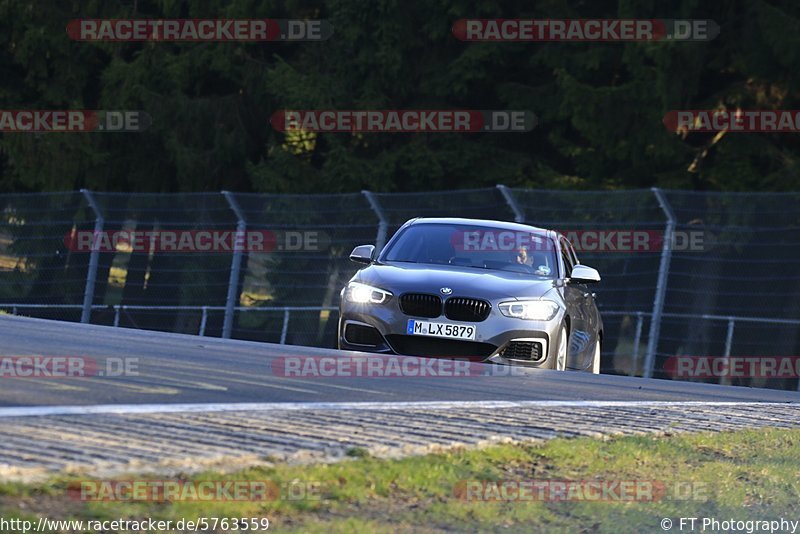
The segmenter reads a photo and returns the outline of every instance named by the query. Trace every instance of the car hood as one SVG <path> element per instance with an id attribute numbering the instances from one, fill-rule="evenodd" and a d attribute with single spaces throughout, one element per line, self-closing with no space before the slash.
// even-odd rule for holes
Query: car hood
<path id="1" fill-rule="evenodd" d="M 442 295 L 441 288 L 446 287 L 452 289 L 452 296 L 476 297 L 489 299 L 510 297 L 515 298 L 539 298 L 559 284 L 557 280 L 545 279 L 530 275 L 504 271 L 424 264 L 401 263 L 374 264 L 360 271 L 353 280 L 391 291 L 395 296 L 409 291 Z"/>

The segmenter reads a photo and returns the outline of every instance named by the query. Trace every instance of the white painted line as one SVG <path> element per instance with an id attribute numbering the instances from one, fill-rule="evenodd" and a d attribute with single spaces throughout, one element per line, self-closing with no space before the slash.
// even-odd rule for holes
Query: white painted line
<path id="1" fill-rule="evenodd" d="M 286 403 L 228 403 L 109 405 L 16 407 L 0 408 L 0 418 L 39 416 L 116 414 L 121 415 L 183 413 L 211 413 L 241 411 L 290 411 L 315 410 L 336 411 L 359 410 L 384 411 L 409 410 L 486 409 L 566 407 L 585 408 L 626 407 L 649 408 L 704 407 L 717 406 L 736 407 L 749 406 L 747 407 L 789 406 L 800 409 L 800 402 L 746 402 L 742 401 L 724 402 L 683 401 L 555 401 L 468 401 L 414 402 L 353 402 L 331 403 L 320 402 Z"/>

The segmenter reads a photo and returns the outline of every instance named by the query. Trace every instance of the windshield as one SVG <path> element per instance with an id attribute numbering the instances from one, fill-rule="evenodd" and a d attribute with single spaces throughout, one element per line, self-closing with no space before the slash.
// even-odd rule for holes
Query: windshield
<path id="1" fill-rule="evenodd" d="M 501 229 L 485 226 L 448 224 L 444 223 L 420 223 L 405 228 L 382 254 L 380 261 L 448 265 L 463 267 L 516 272 L 550 278 L 557 277 L 558 270 L 553 240 L 541 234 Z"/>

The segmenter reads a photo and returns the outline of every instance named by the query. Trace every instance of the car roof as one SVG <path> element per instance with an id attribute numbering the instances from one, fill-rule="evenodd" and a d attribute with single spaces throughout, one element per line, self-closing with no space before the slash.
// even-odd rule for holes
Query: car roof
<path id="1" fill-rule="evenodd" d="M 481 219 L 446 217 L 418 217 L 408 221 L 402 226 L 407 226 L 419 224 L 453 224 L 479 226 L 483 226 L 512 231 L 533 233 L 549 235 L 551 238 L 559 235 L 558 233 L 551 230 L 515 222 Z"/>

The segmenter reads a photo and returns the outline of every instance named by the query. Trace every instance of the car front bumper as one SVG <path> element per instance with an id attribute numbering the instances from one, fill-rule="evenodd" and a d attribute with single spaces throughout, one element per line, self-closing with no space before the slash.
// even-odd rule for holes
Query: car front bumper
<path id="1" fill-rule="evenodd" d="M 359 304 L 348 302 L 343 299 L 340 308 L 340 316 L 338 332 L 338 341 L 340 349 L 391 354 L 405 354 L 417 356 L 454 358 L 533 367 L 551 367 L 557 353 L 561 326 L 564 318 L 563 307 L 550 321 L 537 321 L 506 317 L 500 313 L 497 306 L 500 301 L 491 301 L 492 308 L 486 320 L 479 322 L 452 321 L 443 315 L 436 318 L 422 318 L 406 315 L 399 308 L 398 300 L 394 299 L 384 304 Z M 407 334 L 408 323 L 410 319 L 429 321 L 438 323 L 475 326 L 476 330 L 475 340 L 471 342 L 431 336 Z M 537 360 L 521 359 L 504 357 L 511 343 L 522 341 L 541 343 L 541 358 Z M 348 325 L 360 325 L 374 328 L 380 335 L 380 341 L 376 344 L 354 343 L 346 338 L 345 330 Z"/>

